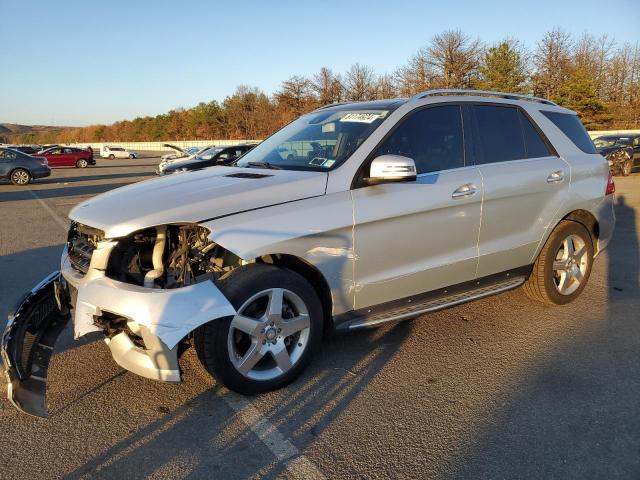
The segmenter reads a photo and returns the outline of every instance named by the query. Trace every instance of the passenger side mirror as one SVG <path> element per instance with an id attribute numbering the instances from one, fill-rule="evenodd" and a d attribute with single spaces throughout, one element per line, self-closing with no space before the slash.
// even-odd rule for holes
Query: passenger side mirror
<path id="1" fill-rule="evenodd" d="M 375 185 L 383 183 L 402 182 L 416 181 L 416 168 L 414 160 L 410 158 L 398 155 L 386 154 L 377 157 L 371 162 L 370 169 L 370 176 L 364 179 L 366 185 Z"/>

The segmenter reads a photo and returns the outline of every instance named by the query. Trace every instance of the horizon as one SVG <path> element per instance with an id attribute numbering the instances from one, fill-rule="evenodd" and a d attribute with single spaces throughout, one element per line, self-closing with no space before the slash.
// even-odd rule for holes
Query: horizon
<path id="1" fill-rule="evenodd" d="M 500 0 L 466 6 L 461 2 L 446 5 L 399 0 L 391 7 L 358 1 L 345 4 L 332 0 L 324 3 L 321 13 L 311 6 L 288 1 L 273 6 L 251 1 L 251 19 L 240 15 L 226 4 L 214 8 L 203 2 L 192 2 L 186 7 L 163 2 L 130 5 L 118 0 L 106 6 L 81 3 L 75 0 L 59 6 L 39 1 L 24 4 L 10 0 L 5 5 L 5 18 L 15 18 L 0 34 L 3 44 L 13 46 L 5 55 L 5 65 L 11 65 L 10 74 L 0 79 L 0 123 L 68 127 L 110 124 L 119 121 L 162 114 L 180 108 L 191 108 L 201 102 L 222 101 L 241 84 L 257 87 L 270 96 L 292 75 L 311 76 L 326 65 L 342 75 L 354 62 L 367 65 L 379 74 L 392 73 L 429 42 L 433 35 L 448 29 L 457 29 L 490 45 L 508 37 L 518 39 L 531 52 L 545 32 L 559 26 L 576 38 L 585 32 L 598 37 L 606 33 L 620 46 L 626 43 L 638 44 L 635 28 L 640 20 L 637 7 L 629 0 L 615 0 L 609 9 L 629 11 L 628 15 L 602 15 L 593 2 L 570 1 L 559 5 L 548 0 L 536 1 L 524 24 L 521 13 L 513 13 L 508 2 Z M 70 26 L 66 29 L 47 28 L 62 21 Z M 46 45 L 61 53 L 55 56 L 41 45 Z M 569 19 L 580 28 L 568 29 Z M 382 17 L 389 19 L 383 26 L 377 19 Z M 28 20 L 28 36 L 22 31 Z M 464 16 L 450 14 L 463 10 Z"/>

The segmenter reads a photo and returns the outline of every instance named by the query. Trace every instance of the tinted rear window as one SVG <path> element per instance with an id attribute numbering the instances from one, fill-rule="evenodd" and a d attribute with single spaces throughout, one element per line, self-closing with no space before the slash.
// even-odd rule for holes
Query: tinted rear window
<path id="1" fill-rule="evenodd" d="M 544 157 L 554 155 L 549 149 L 540 134 L 533 125 L 530 120 L 520 111 L 520 121 L 521 121 L 526 150 L 527 158 L 533 158 Z"/>
<path id="2" fill-rule="evenodd" d="M 596 149 L 585 128 L 576 115 L 572 114 L 548 111 L 541 111 L 544 115 L 556 125 L 579 149 L 586 153 L 597 153 Z"/>
<path id="3" fill-rule="evenodd" d="M 522 130 L 519 117 L 520 113 L 515 107 L 487 105 L 472 105 L 472 111 L 475 118 L 474 141 L 474 157 L 477 164 L 500 162 L 527 158 Z"/>

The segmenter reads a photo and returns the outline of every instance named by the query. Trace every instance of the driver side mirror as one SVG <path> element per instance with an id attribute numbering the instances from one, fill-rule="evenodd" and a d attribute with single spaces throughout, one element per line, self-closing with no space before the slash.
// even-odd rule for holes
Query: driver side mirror
<path id="1" fill-rule="evenodd" d="M 364 179 L 366 185 L 375 185 L 383 183 L 404 182 L 416 181 L 416 168 L 414 160 L 408 157 L 390 154 L 386 154 L 375 158 L 371 163 L 370 168 L 370 176 Z"/>

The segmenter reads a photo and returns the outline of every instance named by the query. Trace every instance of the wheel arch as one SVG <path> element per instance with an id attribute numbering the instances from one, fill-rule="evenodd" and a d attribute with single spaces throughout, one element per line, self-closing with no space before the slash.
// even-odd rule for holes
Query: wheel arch
<path id="1" fill-rule="evenodd" d="M 332 323 L 333 301 L 329 284 L 320 270 L 309 262 L 297 256 L 289 254 L 271 254 L 262 256 L 259 260 L 265 263 L 270 263 L 277 266 L 291 270 L 303 277 L 317 292 L 322 305 L 323 315 L 323 322 L 325 333 L 330 331 L 332 327 Z"/>
<path id="2" fill-rule="evenodd" d="M 590 234 L 593 246 L 596 248 L 600 233 L 600 229 L 599 224 L 595 216 L 587 210 L 581 209 L 576 209 L 564 216 L 561 220 L 573 221 L 582 224 Z"/>

